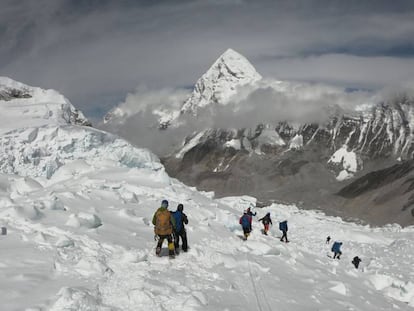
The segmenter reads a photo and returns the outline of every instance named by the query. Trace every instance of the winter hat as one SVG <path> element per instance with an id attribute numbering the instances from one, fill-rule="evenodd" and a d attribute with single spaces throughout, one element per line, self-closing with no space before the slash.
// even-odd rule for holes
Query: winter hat
<path id="1" fill-rule="evenodd" d="M 161 204 L 161 207 L 163 207 L 167 208 L 169 204 L 167 200 L 163 200 Z"/>
<path id="2" fill-rule="evenodd" d="M 178 204 L 177 209 L 179 211 L 183 211 L 183 204 Z"/>

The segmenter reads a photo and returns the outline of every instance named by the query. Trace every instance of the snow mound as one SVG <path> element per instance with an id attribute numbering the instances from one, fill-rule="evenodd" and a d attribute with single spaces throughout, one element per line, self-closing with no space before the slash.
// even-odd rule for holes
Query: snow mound
<path id="1" fill-rule="evenodd" d="M 40 204 L 42 206 L 42 210 L 44 208 L 50 210 L 66 210 L 66 209 L 63 202 L 55 195 L 54 194 L 50 194 L 49 196 L 41 201 Z"/>
<path id="2" fill-rule="evenodd" d="M 106 307 L 101 304 L 98 293 L 93 293 L 92 291 L 82 288 L 76 288 L 64 287 L 58 293 L 58 297 L 49 310 L 52 311 L 63 311 L 61 310 L 70 311 L 109 311 L 114 309 Z"/>
<path id="3" fill-rule="evenodd" d="M 0 213 L 4 216 L 11 216 L 17 218 L 29 220 L 38 220 L 43 217 L 42 211 L 41 213 L 38 208 L 34 206 L 15 206 L 11 208 L 2 213 Z"/>
<path id="4" fill-rule="evenodd" d="M 23 177 L 21 178 L 15 178 L 10 184 L 10 188 L 11 196 L 14 197 L 27 194 L 28 193 L 39 190 L 43 188 L 41 184 L 35 180 L 29 177 Z"/>
<path id="5" fill-rule="evenodd" d="M 107 165 L 109 159 L 114 165 L 129 167 L 144 168 L 154 170 L 162 170 L 163 166 L 157 157 L 147 150 L 136 148 L 124 140 L 108 133 L 91 128 L 66 125 L 68 126 L 46 126 L 34 129 L 22 129 L 12 131 L 0 137 L 1 152 L 0 157 L 0 172 L 25 176 L 50 178 L 60 169 L 56 177 L 56 181 L 83 174 L 99 168 L 103 162 Z M 27 132 L 35 133 L 28 144 L 27 142 Z"/>
<path id="6" fill-rule="evenodd" d="M 341 282 L 337 282 L 336 285 L 335 285 L 329 289 L 332 291 L 342 295 L 345 296 L 347 295 L 347 289 L 345 285 Z"/>
<path id="7" fill-rule="evenodd" d="M 56 242 L 56 247 L 60 248 L 71 247 L 75 245 L 74 241 L 71 239 L 67 237 L 60 237 Z"/>
<path id="8" fill-rule="evenodd" d="M 90 229 L 94 229 L 99 227 L 102 225 L 102 221 L 98 216 L 94 214 L 90 214 L 81 212 L 82 213 L 74 214 L 69 215 L 69 219 L 66 223 L 67 226 L 78 228 L 82 227 Z"/>

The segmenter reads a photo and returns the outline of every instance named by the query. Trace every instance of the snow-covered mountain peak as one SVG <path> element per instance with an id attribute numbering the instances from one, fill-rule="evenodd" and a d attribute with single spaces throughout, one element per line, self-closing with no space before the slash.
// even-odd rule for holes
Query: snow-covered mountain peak
<path id="1" fill-rule="evenodd" d="M 228 103 L 229 99 L 237 93 L 237 87 L 254 83 L 262 79 L 262 76 L 258 73 L 250 62 L 243 56 L 230 48 L 221 55 L 201 78 L 197 82 L 191 95 L 183 105 L 181 111 L 183 113 L 190 113 L 197 114 L 197 109 L 208 105 L 212 103 L 220 104 L 224 105 Z"/>
<path id="2" fill-rule="evenodd" d="M 25 127 L 33 127 L 48 125 L 70 124 L 83 125 L 90 125 L 90 123 L 83 113 L 74 107 L 63 95 L 56 91 L 50 89 L 46 90 L 36 87 L 29 86 L 6 77 L 0 77 L 0 105 L 2 108 L 2 113 L 0 117 L 0 121 L 2 125 L 0 134 L 1 133 Z"/>
<path id="3" fill-rule="evenodd" d="M 254 79 L 261 79 L 261 76 L 257 72 L 253 66 L 244 56 L 237 52 L 232 49 L 227 49 L 216 61 L 208 71 L 215 71 L 217 67 L 220 70 L 226 69 L 225 73 L 241 78 Z"/>

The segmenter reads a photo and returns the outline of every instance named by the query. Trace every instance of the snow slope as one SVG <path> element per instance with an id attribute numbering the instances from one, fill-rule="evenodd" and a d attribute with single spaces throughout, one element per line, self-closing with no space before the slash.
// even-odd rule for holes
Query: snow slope
<path id="1" fill-rule="evenodd" d="M 260 233 L 261 225 L 255 220 L 253 224 L 254 230 L 248 241 L 242 241 L 238 219 L 244 209 L 256 201 L 250 197 L 236 197 L 214 200 L 211 193 L 201 193 L 170 178 L 161 170 L 108 166 L 102 165 L 100 169 L 84 170 L 82 163 L 76 162 L 61 167 L 45 187 L 29 177 L 1 175 L 0 220 L 9 230 L 8 236 L 0 236 L 0 276 L 4 281 L 0 286 L 1 310 L 84 310 L 350 310 L 410 310 L 414 305 L 413 272 L 412 268 L 414 228 L 401 229 L 398 225 L 381 228 L 372 228 L 344 222 L 317 212 L 300 210 L 295 207 L 276 204 L 257 211 L 259 217 L 270 211 L 274 222 L 269 237 Z M 190 249 L 188 253 L 182 253 L 173 260 L 168 259 L 166 245 L 160 258 L 156 257 L 151 217 L 163 198 L 169 198 L 171 209 L 181 202 L 191 222 L 187 227 Z M 330 246 L 324 243 L 328 233 L 334 239 L 344 242 L 342 260 L 336 261 L 327 256 Z M 276 220 L 289 220 L 289 244 L 280 243 Z M 59 171 L 71 171 L 75 168 L 79 173 L 68 179 L 60 179 Z M 356 254 L 363 259 L 360 270 L 356 270 L 350 262 Z"/>
<path id="2" fill-rule="evenodd" d="M 275 224 L 268 237 L 260 234 L 260 226 L 255 219 L 253 232 L 248 241 L 243 241 L 238 221 L 243 209 L 255 203 L 255 199 L 247 196 L 214 200 L 214 194 L 197 191 L 168 176 L 159 160 L 147 150 L 134 147 L 125 141 L 105 132 L 77 125 L 69 119 L 65 119 L 59 97 L 42 104 L 25 95 L 27 91 L 19 85 L 13 90 L 24 90 L 19 93 L 7 91 L 1 93 L 3 104 L 27 115 L 8 113 L 5 128 L 0 133 L 0 227 L 7 227 L 8 235 L 0 235 L 0 292 L 1 310 L 185 310 L 411 310 L 414 305 L 414 293 L 412 264 L 414 227 L 402 229 L 396 225 L 377 229 L 350 223 L 312 211 L 303 211 L 295 207 L 277 204 L 257 210 L 259 217 L 270 211 Z M 155 242 L 151 220 L 162 199 L 169 199 L 171 209 L 182 202 L 190 222 L 187 227 L 190 250 L 169 261 L 165 245 L 161 257 L 155 257 Z M 342 260 L 336 261 L 327 256 L 330 246 L 325 244 L 327 234 L 344 243 Z M 280 243 L 276 220 L 289 220 L 289 244 Z M 361 270 L 355 270 L 350 262 L 356 254 L 363 259 Z M 54 107 L 48 118 L 40 117 L 49 107 Z"/>

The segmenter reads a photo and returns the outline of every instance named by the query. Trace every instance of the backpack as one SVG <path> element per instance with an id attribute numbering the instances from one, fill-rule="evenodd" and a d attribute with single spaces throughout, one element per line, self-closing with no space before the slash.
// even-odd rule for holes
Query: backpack
<path id="1" fill-rule="evenodd" d="M 171 216 L 169 211 L 167 210 L 163 210 L 165 211 L 159 211 L 156 216 L 155 233 L 158 235 L 167 235 L 172 234 L 172 226 L 170 222 L 170 218 Z"/>
<path id="2" fill-rule="evenodd" d="M 284 222 L 280 222 L 279 225 L 279 230 L 283 231 L 287 231 L 288 227 L 287 229 L 287 221 L 282 221 Z"/>
<path id="3" fill-rule="evenodd" d="M 269 224 L 270 224 L 271 220 L 270 216 L 266 215 L 261 219 L 261 220 L 264 225 Z"/>
<path id="4" fill-rule="evenodd" d="M 241 224 L 243 228 L 250 228 L 250 220 L 248 215 L 246 214 L 242 216 L 241 220 Z"/>
<path id="5" fill-rule="evenodd" d="M 332 252 L 339 252 L 340 250 L 340 246 L 341 246 L 339 242 L 334 242 L 334 243 L 331 249 Z"/>
<path id="6" fill-rule="evenodd" d="M 181 232 L 184 227 L 183 224 L 183 213 L 180 211 L 176 211 L 172 213 L 173 218 L 174 216 L 176 226 L 175 231 L 177 232 Z"/>

